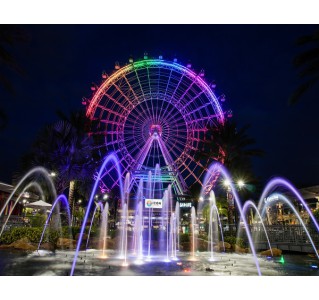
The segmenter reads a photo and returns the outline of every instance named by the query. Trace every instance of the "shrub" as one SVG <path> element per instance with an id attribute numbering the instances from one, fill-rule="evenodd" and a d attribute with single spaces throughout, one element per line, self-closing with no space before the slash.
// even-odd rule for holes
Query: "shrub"
<path id="1" fill-rule="evenodd" d="M 31 218 L 30 219 L 30 225 L 33 227 L 43 227 L 46 221 L 46 216 L 43 214 L 41 214 L 37 213 L 36 215 Z"/>
<path id="2" fill-rule="evenodd" d="M 185 243 L 190 242 L 190 235 L 186 233 L 182 233 L 181 235 L 180 233 L 180 243 Z"/>
<path id="3" fill-rule="evenodd" d="M 39 243 L 41 238 L 44 227 L 16 227 L 15 228 L 11 228 L 10 230 L 3 232 L 2 236 L 0 238 L 0 243 L 5 244 L 10 244 L 14 242 L 23 238 L 27 238 L 31 243 Z M 45 232 L 44 237 L 43 235 L 42 243 L 49 242 L 55 245 L 56 245 L 57 241 L 59 237 L 64 235 L 64 230 L 66 233 L 66 231 L 63 227 L 62 231 L 62 235 L 60 231 L 55 230 L 48 228 Z M 69 238 L 69 237 L 68 233 L 65 237 Z"/>
<path id="4" fill-rule="evenodd" d="M 226 242 L 232 245 L 236 245 L 235 244 L 242 248 L 246 247 L 245 246 L 244 240 L 242 238 L 238 238 L 234 236 L 228 236 L 224 237 L 224 242 Z"/>

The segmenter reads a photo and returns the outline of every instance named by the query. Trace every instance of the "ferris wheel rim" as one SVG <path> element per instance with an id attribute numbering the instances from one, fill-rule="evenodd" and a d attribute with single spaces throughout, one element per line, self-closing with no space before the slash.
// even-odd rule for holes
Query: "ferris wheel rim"
<path id="1" fill-rule="evenodd" d="M 92 117 L 94 107 L 100 99 L 101 95 L 103 98 L 103 90 L 105 90 L 107 86 L 110 86 L 118 78 L 132 70 L 136 70 L 147 67 L 156 67 L 160 65 L 168 67 L 173 67 L 177 70 L 182 71 L 182 73 L 188 74 L 192 79 L 196 79 L 200 86 L 204 88 L 208 93 L 210 97 L 207 98 L 214 101 L 210 104 L 212 104 L 216 110 L 218 114 L 216 116 L 220 122 L 224 123 L 224 113 L 221 107 L 217 98 L 211 89 L 205 81 L 197 74 L 192 70 L 176 62 L 171 62 L 160 59 L 147 59 L 145 60 L 137 61 L 122 67 L 106 79 L 100 86 L 92 98 L 87 109 L 86 114 L 87 117 Z"/>
<path id="2" fill-rule="evenodd" d="M 214 117 L 218 122 L 223 123 L 225 118 L 224 113 L 216 96 L 210 87 L 201 76 L 188 68 L 176 62 L 171 62 L 160 59 L 147 59 L 131 63 L 119 69 L 105 79 L 97 89 L 87 107 L 86 116 L 94 120 L 95 112 L 99 104 L 111 86 L 116 85 L 119 80 L 124 77 L 127 82 L 125 75 L 135 72 L 139 81 L 136 71 L 146 69 L 148 73 L 151 68 L 167 68 L 178 73 L 181 77 L 181 81 L 184 76 L 192 81 L 192 84 L 196 84 L 200 87 L 201 93 L 205 94 L 205 97 L 209 102 L 204 105 L 210 105 L 215 113 L 214 115 L 208 115 L 205 120 L 212 120 Z M 166 94 L 157 91 L 156 96 L 161 96 L 161 101 L 170 103 L 181 115 L 185 123 L 185 127 L 187 132 L 185 139 L 185 144 L 181 151 L 176 153 L 174 161 L 182 172 L 189 174 L 185 178 L 193 177 L 196 182 L 201 182 L 198 176 L 197 177 L 190 166 L 192 162 L 198 167 L 204 167 L 189 154 L 197 147 L 199 142 L 196 138 L 194 132 L 189 133 L 189 131 L 196 131 L 195 127 L 198 121 L 192 115 L 191 107 L 187 107 L 187 119 L 185 113 L 177 105 L 173 103 L 171 99 L 166 98 Z M 122 157 L 120 161 L 129 162 L 135 159 L 128 150 L 125 140 L 125 126 L 129 116 L 141 104 L 151 99 L 153 95 L 148 92 L 146 98 L 140 82 L 142 94 L 136 98 L 134 102 L 123 93 L 123 98 L 125 98 L 130 105 L 125 106 L 116 99 L 111 99 L 125 112 L 125 116 L 112 108 L 110 113 L 118 114 L 119 120 L 111 125 L 117 131 L 116 135 L 121 143 L 120 148 L 114 151 L 123 155 L 122 150 L 124 144 L 127 160 Z M 199 112 L 206 107 L 203 105 L 197 109 Z M 124 172 L 129 170 L 129 166 L 125 166 Z M 161 169 L 165 169 L 168 166 L 161 166 Z M 116 88 L 121 92 L 120 87 Z M 187 89 L 184 95 L 189 90 Z"/>

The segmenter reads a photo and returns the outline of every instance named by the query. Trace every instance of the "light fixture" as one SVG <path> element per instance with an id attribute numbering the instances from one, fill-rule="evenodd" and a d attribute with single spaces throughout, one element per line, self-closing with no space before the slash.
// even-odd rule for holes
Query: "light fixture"
<path id="1" fill-rule="evenodd" d="M 239 180 L 238 183 L 237 183 L 240 188 L 244 187 L 245 185 L 244 181 L 243 180 Z"/>
<path id="2" fill-rule="evenodd" d="M 229 187 L 231 183 L 229 179 L 225 179 L 224 182 L 224 186 Z"/>

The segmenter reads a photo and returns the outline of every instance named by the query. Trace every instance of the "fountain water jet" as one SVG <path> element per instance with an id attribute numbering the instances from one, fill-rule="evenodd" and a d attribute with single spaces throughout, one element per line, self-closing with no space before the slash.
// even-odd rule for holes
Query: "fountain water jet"
<path id="1" fill-rule="evenodd" d="M 123 185 L 121 175 L 121 171 L 117 156 L 113 153 L 112 153 L 105 157 L 103 164 L 100 169 L 93 187 L 89 200 L 87 207 L 87 208 L 83 221 L 78 241 L 73 261 L 70 273 L 70 276 L 73 276 L 77 260 L 78 255 L 80 248 L 86 223 L 89 215 L 91 206 L 93 202 L 94 196 L 100 180 L 102 176 L 104 169 L 108 163 L 113 162 L 114 165 L 118 175 L 118 179 L 120 187 L 121 199 L 123 199 Z"/>
<path id="2" fill-rule="evenodd" d="M 35 187 L 40 193 L 42 197 L 42 199 L 44 198 L 43 195 L 43 190 L 41 186 L 36 182 L 32 182 L 28 184 L 18 196 L 14 203 L 14 204 L 9 212 L 5 221 L 1 229 L 0 234 L 0 238 L 2 234 L 12 213 L 12 212 L 16 205 L 24 194 L 25 194 L 26 191 L 32 187 Z"/>
<path id="3" fill-rule="evenodd" d="M 214 239 L 214 228 L 220 228 L 220 233 L 221 235 L 224 252 L 225 252 L 225 245 L 224 240 L 222 227 L 218 210 L 217 205 L 213 203 L 210 207 L 209 228 L 209 233 L 208 235 L 210 243 L 209 242 L 210 247 L 211 257 L 210 256 L 210 261 L 213 261 L 214 259 L 214 251 L 213 247 Z M 214 219 L 213 217 L 213 213 L 214 211 L 217 217 L 216 220 L 218 223 L 217 225 L 213 226 Z M 216 233 L 217 237 L 218 237 L 218 232 Z"/>
<path id="4" fill-rule="evenodd" d="M 53 199 L 56 199 L 56 192 L 53 181 L 48 172 L 45 168 L 41 167 L 36 167 L 32 169 L 18 182 L 11 194 L 9 196 L 7 200 L 3 206 L 0 212 L 0 219 L 2 215 L 7 206 L 22 184 L 29 178 L 33 175 L 38 173 L 42 175 L 47 183 L 51 192 L 51 197 L 52 195 Z M 2 230 L 3 231 L 4 227 Z"/>
<path id="5" fill-rule="evenodd" d="M 191 243 L 191 259 L 194 260 L 195 260 L 196 246 L 196 224 L 197 226 L 196 217 L 196 212 L 195 207 L 192 207 L 191 210 L 191 234 L 192 238 Z"/>
<path id="6" fill-rule="evenodd" d="M 271 180 L 270 180 L 264 189 L 262 194 L 259 200 L 258 206 L 258 210 L 261 211 L 261 207 L 263 204 L 263 202 L 266 197 L 273 188 L 277 186 L 281 186 L 285 187 L 296 196 L 298 200 L 302 203 L 310 217 L 316 227 L 318 234 L 319 232 L 319 226 L 313 214 L 309 208 L 305 201 L 295 187 L 287 180 L 283 178 L 278 177 Z"/>
<path id="7" fill-rule="evenodd" d="M 149 208 L 148 211 L 148 251 L 147 260 L 150 261 L 151 259 L 151 247 L 152 229 L 152 208 Z M 153 199 L 154 197 L 154 183 L 152 179 L 152 174 L 150 170 L 148 173 L 147 189 L 146 191 L 147 199 Z"/>
<path id="8" fill-rule="evenodd" d="M 177 239 L 176 243 L 177 243 L 176 247 L 177 249 L 175 250 L 179 251 L 180 249 L 180 238 L 179 234 L 180 222 L 180 205 L 178 201 L 177 202 L 175 206 L 175 215 L 176 223 L 175 221 L 176 231 Z"/>
<path id="9" fill-rule="evenodd" d="M 108 202 L 106 202 L 102 211 L 102 222 L 100 232 L 100 248 L 102 249 L 102 253 L 101 258 L 107 258 L 106 252 L 107 246 L 107 240 L 108 224 L 108 220 L 109 206 Z"/>
<path id="10" fill-rule="evenodd" d="M 90 237 L 92 226 L 96 213 L 96 212 L 99 207 L 101 211 L 103 214 L 103 204 L 100 202 L 99 201 L 96 205 L 96 206 L 93 213 L 89 229 L 86 245 L 86 250 L 88 247 L 88 245 Z"/>
<path id="11" fill-rule="evenodd" d="M 271 252 L 272 257 L 273 256 L 273 252 L 272 249 L 267 232 L 267 231 L 264 224 L 262 217 L 255 204 L 251 200 L 247 200 L 244 204 L 243 209 L 243 214 L 246 215 L 247 211 L 247 210 L 249 207 L 253 207 L 261 222 L 264 232 L 265 233 L 269 248 Z M 240 237 L 241 232 L 241 228 L 239 227 L 238 233 L 237 236 Z"/>
<path id="12" fill-rule="evenodd" d="M 245 218 L 244 218 L 242 209 L 237 192 L 233 184 L 230 179 L 231 179 L 230 174 L 229 176 L 228 172 L 223 165 L 217 162 L 213 162 L 209 167 L 205 176 L 201 193 L 200 197 L 204 197 L 205 187 L 207 186 L 208 182 L 210 179 L 212 174 L 216 174 L 216 172 L 220 172 L 223 177 L 230 182 L 230 188 L 236 202 L 237 207 L 241 217 L 242 217 L 244 223 L 246 234 L 248 238 L 249 243 L 256 266 L 258 274 L 259 275 L 261 275 L 259 264 L 256 253 L 251 235 L 248 228 L 248 225 Z"/>
<path id="13" fill-rule="evenodd" d="M 65 195 L 63 194 L 62 194 L 58 196 L 54 202 L 51 208 L 51 210 L 46 220 L 38 246 L 37 251 L 39 251 L 42 241 L 43 237 L 49 222 L 51 218 L 51 216 L 55 208 L 59 202 L 65 203 L 64 204 L 65 208 L 66 208 L 68 219 L 69 230 L 71 229 L 71 221 L 69 205 L 68 201 Z M 69 231 L 70 236 L 71 234 L 71 232 Z"/>
<path id="14" fill-rule="evenodd" d="M 279 197 L 277 198 L 283 201 L 292 209 L 294 213 L 297 217 L 300 223 L 303 227 L 311 244 L 318 259 L 319 259 L 319 255 L 317 251 L 316 247 L 310 234 L 303 221 L 295 207 L 292 205 L 288 198 L 283 195 L 279 193 L 275 193 L 271 195 Z M 268 206 L 266 205 L 262 208 L 261 216 L 263 216 L 265 212 L 265 208 Z"/>

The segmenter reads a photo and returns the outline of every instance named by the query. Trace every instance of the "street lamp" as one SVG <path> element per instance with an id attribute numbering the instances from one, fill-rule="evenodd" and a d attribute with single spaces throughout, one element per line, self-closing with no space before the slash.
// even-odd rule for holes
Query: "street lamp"
<path id="1" fill-rule="evenodd" d="M 224 186 L 226 187 L 230 187 L 231 183 L 229 179 L 225 179 L 224 182 Z"/>
<path id="2" fill-rule="evenodd" d="M 22 201 L 23 205 L 22 212 L 23 218 L 25 218 L 26 212 L 26 207 L 25 206 L 28 201 L 26 200 L 28 199 L 23 199 Z"/>
<path id="3" fill-rule="evenodd" d="M 243 188 L 245 186 L 245 182 L 243 180 L 239 180 L 237 183 L 237 184 L 239 188 Z"/>

